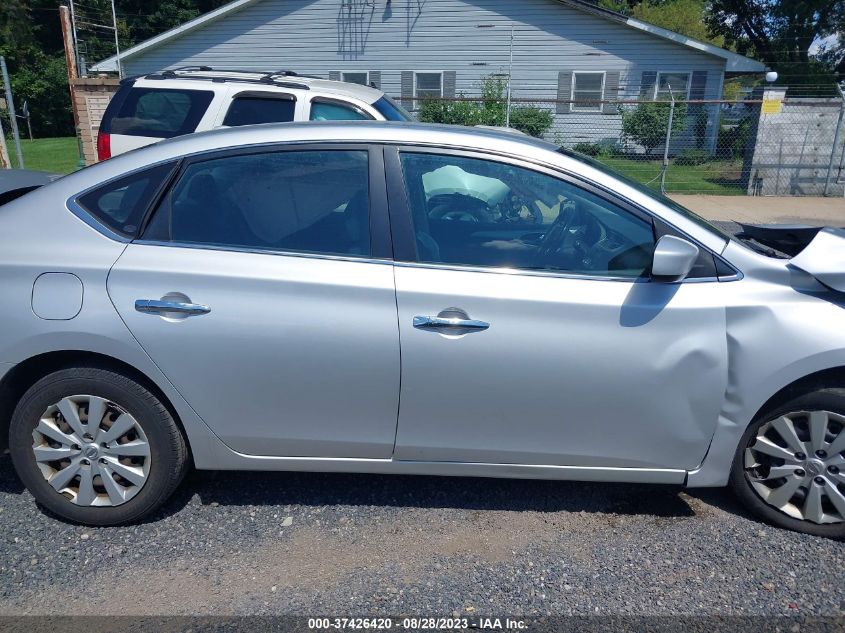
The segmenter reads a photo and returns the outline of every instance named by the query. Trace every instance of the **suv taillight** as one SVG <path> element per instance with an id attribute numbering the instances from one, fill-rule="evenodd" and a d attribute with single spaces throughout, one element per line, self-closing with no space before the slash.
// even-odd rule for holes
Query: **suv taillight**
<path id="1" fill-rule="evenodd" d="M 97 141 L 97 155 L 98 161 L 106 160 L 111 157 L 110 133 L 98 132 Z"/>

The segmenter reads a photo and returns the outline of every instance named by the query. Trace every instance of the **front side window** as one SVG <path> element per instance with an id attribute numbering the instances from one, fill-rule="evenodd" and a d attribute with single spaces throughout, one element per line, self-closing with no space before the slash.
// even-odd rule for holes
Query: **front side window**
<path id="1" fill-rule="evenodd" d="M 419 72 L 415 74 L 415 96 L 418 98 L 439 98 L 443 96 L 442 85 L 442 73 L 431 73 Z"/>
<path id="2" fill-rule="evenodd" d="M 353 83 L 363 85 L 369 85 L 368 72 L 342 72 L 342 78 L 344 82 Z"/>
<path id="3" fill-rule="evenodd" d="M 660 72 L 657 77 L 655 99 L 660 100 L 671 100 L 672 96 L 677 100 L 684 100 L 688 98 L 690 74 L 685 72 Z"/>
<path id="4" fill-rule="evenodd" d="M 144 215 L 161 186 L 174 169 L 174 163 L 168 163 L 138 172 L 109 182 L 79 196 L 76 201 L 81 207 L 109 229 L 125 237 L 132 238 L 136 236 Z"/>
<path id="5" fill-rule="evenodd" d="M 362 110 L 352 105 L 335 101 L 315 99 L 311 104 L 310 120 L 315 121 L 358 120 L 370 120 L 374 118 Z"/>
<path id="6" fill-rule="evenodd" d="M 571 110 L 578 112 L 601 112 L 602 108 L 601 102 L 604 96 L 604 87 L 605 73 L 601 72 L 577 72 L 573 73 L 572 100 Z"/>
<path id="7" fill-rule="evenodd" d="M 328 150 L 324 151 L 288 151 L 228 156 L 190 164 L 157 210 L 145 234 L 145 239 L 222 247 L 343 255 L 370 256 L 368 154 L 362 150 Z"/>
<path id="8" fill-rule="evenodd" d="M 418 261 L 429 263 L 555 271 L 581 275 L 621 278 L 637 278 L 648 274 L 655 242 L 652 224 L 605 199 L 562 179 L 525 168 L 484 159 L 410 152 L 401 154 L 401 163 L 416 239 Z"/>
<path id="9" fill-rule="evenodd" d="M 215 94 L 210 91 L 173 89 L 131 88 L 129 93 L 114 116 L 107 124 L 111 133 L 135 136 L 144 136 L 160 138 L 169 138 L 194 132 Z"/>
<path id="10" fill-rule="evenodd" d="M 293 122 L 295 117 L 296 102 L 294 98 L 285 96 L 273 97 L 253 95 L 238 95 L 232 101 L 223 122 L 224 126 L 239 126 L 266 123 L 281 122 Z"/>

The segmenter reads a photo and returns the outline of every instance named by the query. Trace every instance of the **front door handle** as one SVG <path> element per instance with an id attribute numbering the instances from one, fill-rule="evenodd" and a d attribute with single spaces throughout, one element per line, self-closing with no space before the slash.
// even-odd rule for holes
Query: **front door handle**
<path id="1" fill-rule="evenodd" d="M 415 316 L 413 319 L 413 327 L 420 329 L 461 329 L 478 331 L 482 331 L 489 328 L 490 324 L 483 321 L 467 318 L 451 317 Z"/>
<path id="2" fill-rule="evenodd" d="M 136 311 L 149 314 L 173 313 L 181 315 L 190 316 L 206 314 L 210 312 L 210 307 L 203 305 L 178 301 L 140 299 L 135 301 L 135 307 Z"/>

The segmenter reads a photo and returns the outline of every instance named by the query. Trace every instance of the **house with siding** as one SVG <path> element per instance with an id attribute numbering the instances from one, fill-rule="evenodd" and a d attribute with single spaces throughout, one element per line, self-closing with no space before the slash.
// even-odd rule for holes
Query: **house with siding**
<path id="1" fill-rule="evenodd" d="M 556 121 L 548 137 L 565 144 L 620 139 L 621 117 L 616 101 L 668 97 L 670 88 L 675 99 L 720 99 L 725 73 L 760 73 L 766 69 L 760 62 L 578 0 L 237 0 L 133 47 L 120 55 L 123 76 L 143 74 L 191 65 L 258 70 L 293 70 L 300 73 L 375 85 L 413 110 L 422 98 L 478 95 L 484 77 L 511 75 L 512 95 L 518 104 L 528 103 L 554 111 Z M 717 133 L 717 106 L 699 106 L 707 112 L 704 143 L 713 148 Z M 113 57 L 94 65 L 92 71 L 117 71 L 117 59 Z"/>

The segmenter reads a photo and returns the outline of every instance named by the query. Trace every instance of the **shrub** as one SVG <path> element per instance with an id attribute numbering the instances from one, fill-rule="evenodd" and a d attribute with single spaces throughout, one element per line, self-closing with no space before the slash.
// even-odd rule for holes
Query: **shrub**
<path id="1" fill-rule="evenodd" d="M 697 149 L 686 149 L 682 151 L 680 155 L 675 158 L 674 164 L 681 166 L 696 166 L 705 164 L 710 161 L 711 157 L 709 153 L 703 149 L 695 148 Z"/>
<path id="2" fill-rule="evenodd" d="M 601 141 L 592 143 L 586 142 L 579 142 L 571 148 L 575 151 L 592 157 L 603 156 L 612 156 L 620 154 L 620 149 L 614 140 L 609 139 L 605 139 Z"/>
<path id="3" fill-rule="evenodd" d="M 510 120 L 510 125 L 514 128 L 534 137 L 540 138 L 550 129 L 553 123 L 553 114 L 548 110 L 535 107 L 517 107 L 511 109 Z"/>
<path id="4" fill-rule="evenodd" d="M 717 154 L 719 157 L 726 158 L 738 159 L 743 157 L 746 145 L 749 137 L 751 125 L 751 120 L 747 117 L 734 126 L 722 126 L 720 129 L 717 142 Z"/>
<path id="5" fill-rule="evenodd" d="M 594 157 L 601 155 L 603 152 L 603 148 L 598 143 L 578 142 L 572 149 L 576 152 L 589 156 Z"/>
<path id="6" fill-rule="evenodd" d="M 623 111 L 623 134 L 644 147 L 647 155 L 651 153 L 653 149 L 665 141 L 669 118 L 670 106 L 669 102 L 642 102 L 632 109 Z M 676 102 L 672 127 L 672 133 L 683 131 L 686 127 L 687 109 L 686 104 Z"/>
<path id="7" fill-rule="evenodd" d="M 500 78 L 488 77 L 483 80 L 481 87 L 482 97 L 476 101 L 451 101 L 434 98 L 423 100 L 418 117 L 421 122 L 427 122 L 469 126 L 481 125 L 494 126 L 505 126 L 506 117 L 505 81 Z M 510 123 L 513 128 L 535 137 L 541 137 L 551 128 L 553 121 L 552 113 L 540 107 L 511 107 Z"/>

